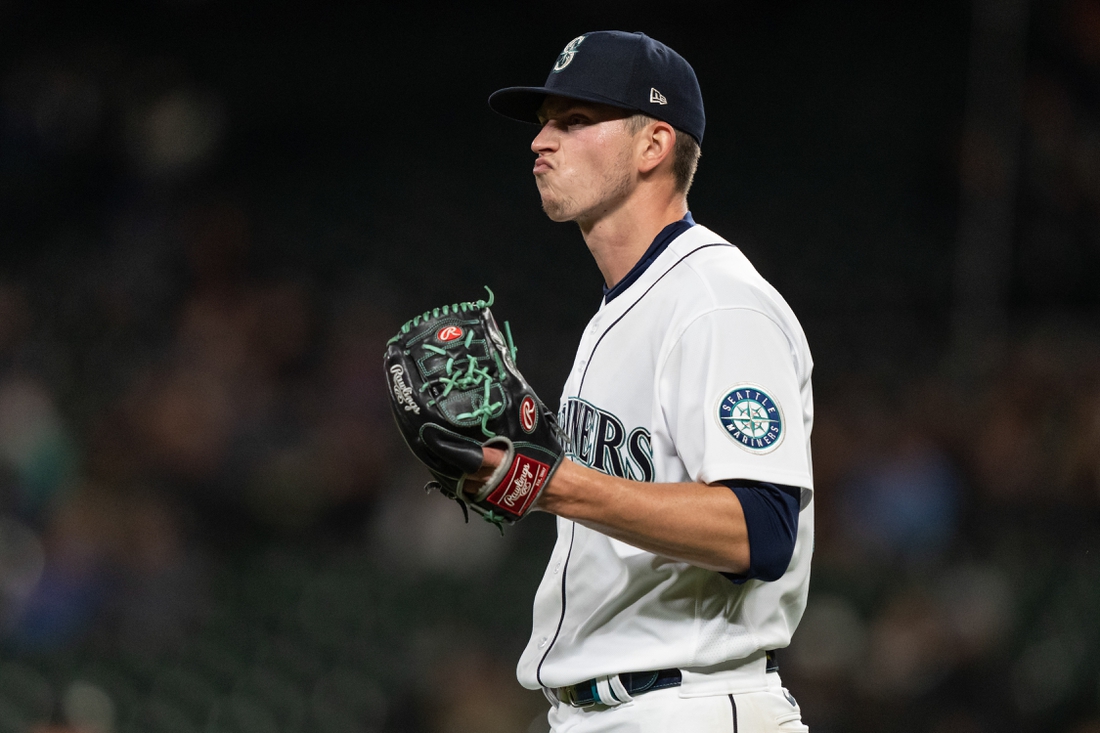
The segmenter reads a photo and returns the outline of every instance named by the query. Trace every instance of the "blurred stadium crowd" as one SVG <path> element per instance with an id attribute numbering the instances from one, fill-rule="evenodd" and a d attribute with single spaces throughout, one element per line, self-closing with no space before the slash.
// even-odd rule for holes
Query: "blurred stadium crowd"
<path id="1" fill-rule="evenodd" d="M 552 521 L 538 516 L 500 537 L 489 526 L 462 524 L 458 508 L 420 491 L 423 481 L 392 425 L 378 358 L 409 304 L 385 270 L 333 279 L 268 256 L 255 195 L 269 181 L 220 182 L 233 118 L 218 89 L 197 83 L 173 60 L 139 70 L 142 60 L 79 47 L 22 55 L 0 72 L 0 229 L 7 267 L 0 281 L 0 732 L 55 733 L 532 733 L 544 731 L 542 696 L 519 689 L 512 670 L 528 628 L 531 597 L 552 539 Z M 791 649 L 781 657 L 781 671 L 815 733 L 891 731 L 1100 733 L 1100 218 L 1100 3 L 1079 0 L 1052 9 L 1027 72 L 1011 333 L 981 367 L 959 361 L 938 342 L 932 364 L 851 364 L 843 344 L 816 339 L 811 315 L 806 328 L 821 371 L 814 438 L 818 532 L 811 602 Z M 551 365 L 534 365 L 542 380 L 556 384 Z"/>

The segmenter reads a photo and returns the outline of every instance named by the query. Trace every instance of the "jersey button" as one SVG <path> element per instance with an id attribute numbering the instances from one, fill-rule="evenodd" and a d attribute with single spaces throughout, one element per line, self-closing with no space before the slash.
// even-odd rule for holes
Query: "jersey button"
<path id="1" fill-rule="evenodd" d="M 538 645 L 539 650 L 543 648 L 547 645 L 548 639 L 549 638 L 544 636 L 539 642 Z"/>
<path id="2" fill-rule="evenodd" d="M 559 560 L 555 565 L 554 567 L 553 574 L 556 575 L 559 573 L 562 564 Z"/>

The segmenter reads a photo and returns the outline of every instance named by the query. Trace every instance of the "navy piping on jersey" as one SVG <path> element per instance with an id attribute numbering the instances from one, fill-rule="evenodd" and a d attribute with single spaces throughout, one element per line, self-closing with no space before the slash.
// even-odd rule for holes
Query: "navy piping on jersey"
<path id="1" fill-rule="evenodd" d="M 666 226 L 657 236 L 639 260 L 626 275 L 614 287 L 608 288 L 605 284 L 603 290 L 605 303 L 608 303 L 623 292 L 640 277 L 673 240 L 696 224 L 688 211 L 683 218 Z"/>
<path id="2" fill-rule="evenodd" d="M 590 366 L 595 353 L 603 339 L 633 308 L 668 273 L 691 255 L 704 249 L 717 246 L 723 246 L 734 247 L 731 243 L 720 242 L 702 245 L 685 254 L 664 272 L 658 278 L 635 303 L 631 304 L 623 314 L 605 330 L 591 350 L 588 361 L 577 389 L 577 398 L 581 395 L 588 368 Z M 574 541 L 576 524 L 573 523 L 570 545 L 562 570 L 561 593 L 562 607 L 557 628 L 553 639 L 548 645 L 537 667 L 536 677 L 540 685 L 545 686 L 541 678 L 541 670 L 548 656 L 553 649 L 559 636 L 564 620 L 567 596 L 567 585 L 568 567 Z"/>
<path id="3" fill-rule="evenodd" d="M 789 535 L 792 539 L 781 570 L 774 580 L 785 572 L 792 556 L 797 527 L 800 490 L 792 487 L 749 481 L 724 481 L 739 497 L 746 515 L 746 524 L 756 525 L 755 535 L 761 537 Z M 605 300 L 613 299 L 639 277 L 675 237 L 695 224 L 689 212 L 683 219 L 666 227 L 627 276 L 611 290 L 605 289 Z M 728 243 L 712 243 L 703 245 L 685 254 L 658 278 L 635 303 L 604 331 L 592 349 L 577 391 L 580 398 L 588 369 L 602 340 L 665 275 L 694 253 L 715 246 L 735 246 Z M 569 547 L 562 569 L 561 596 L 562 603 L 558 626 L 539 663 L 536 673 L 537 680 L 542 686 L 541 670 L 560 635 L 566 610 L 568 565 L 571 556 L 576 526 L 574 522 Z M 761 539 L 762 549 L 756 552 L 750 552 L 750 571 L 744 576 L 722 573 L 735 583 L 742 583 L 754 577 L 768 580 L 764 575 L 754 575 L 754 556 L 781 558 L 782 550 L 768 552 L 768 539 Z M 775 564 L 782 560 L 773 560 L 763 565 L 763 572 L 770 575 Z M 733 707 L 735 732 L 737 727 L 736 705 L 731 694 L 730 700 Z M 750 514 L 765 517 L 762 521 L 750 520 Z M 748 499 L 740 499 L 740 490 L 747 490 Z M 750 548 L 753 544 L 754 530 L 749 529 Z M 769 487 L 760 492 L 751 491 L 750 487 Z M 793 499 L 793 520 L 789 514 L 792 504 L 786 499 Z M 758 496 L 761 502 L 754 502 L 752 496 Z M 746 503 L 754 508 L 745 509 Z M 665 237 L 670 230 L 675 233 Z"/>
<path id="4" fill-rule="evenodd" d="M 590 352 L 588 361 L 577 389 L 577 397 L 581 396 L 588 369 L 590 367 L 596 351 L 606 336 L 657 284 L 677 266 L 689 257 L 699 251 L 713 247 L 736 247 L 726 241 L 701 245 L 695 249 L 685 254 L 656 279 L 642 295 L 633 303 L 602 333 Z"/>
<path id="5" fill-rule="evenodd" d="M 555 632 L 553 640 L 549 643 L 540 661 L 536 671 L 536 678 L 541 686 L 546 687 L 541 678 L 541 669 L 560 634 L 564 619 L 566 604 L 566 580 L 571 553 L 575 536 L 576 523 L 573 523 L 569 549 L 566 558 L 563 563 L 561 589 L 561 611 L 557 628 Z"/>
<path id="6" fill-rule="evenodd" d="M 589 358 L 577 389 L 577 398 L 581 395 L 588 368 L 591 364 L 596 351 L 604 338 L 633 308 L 666 275 L 673 269 L 693 254 L 702 250 L 717 246 L 725 246 L 734 247 L 731 243 L 720 242 L 702 245 L 684 255 L 664 272 L 657 279 L 635 303 L 631 304 L 623 314 L 607 328 L 597 341 L 589 354 Z M 541 669 L 558 638 L 564 621 L 567 593 L 567 581 L 568 565 L 571 555 L 576 526 L 574 522 L 570 545 L 562 571 L 562 584 L 561 588 L 562 606 L 557 629 L 554 638 L 548 646 L 542 657 L 538 666 L 536 675 L 539 683 L 543 684 L 541 678 Z"/>
<path id="7" fill-rule="evenodd" d="M 786 572 L 791 560 L 797 536 L 801 492 L 799 488 L 789 486 L 749 480 L 731 480 L 722 482 L 735 493 L 742 506 L 748 533 L 750 552 L 750 567 L 746 574 L 721 573 L 737 585 L 755 578 L 768 582 L 777 580 Z"/>

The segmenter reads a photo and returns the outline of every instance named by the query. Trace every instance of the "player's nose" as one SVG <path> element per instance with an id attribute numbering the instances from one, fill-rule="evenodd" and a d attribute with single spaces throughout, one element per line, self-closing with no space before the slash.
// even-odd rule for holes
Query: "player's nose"
<path id="1" fill-rule="evenodd" d="M 557 148 L 557 137 L 552 120 L 548 120 L 542 127 L 540 131 L 533 140 L 531 144 L 531 150 L 537 154 L 541 154 L 547 152 L 551 152 Z"/>

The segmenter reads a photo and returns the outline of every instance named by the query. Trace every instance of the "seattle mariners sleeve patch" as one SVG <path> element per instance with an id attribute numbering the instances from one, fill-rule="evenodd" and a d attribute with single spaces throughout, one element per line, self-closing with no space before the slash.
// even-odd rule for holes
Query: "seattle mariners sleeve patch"
<path id="1" fill-rule="evenodd" d="M 718 403 L 717 412 L 718 421 L 726 435 L 742 447 L 754 453 L 767 453 L 777 448 L 784 437 L 783 415 L 779 404 L 762 388 L 756 385 L 747 383 L 734 386 L 727 391 Z"/>

